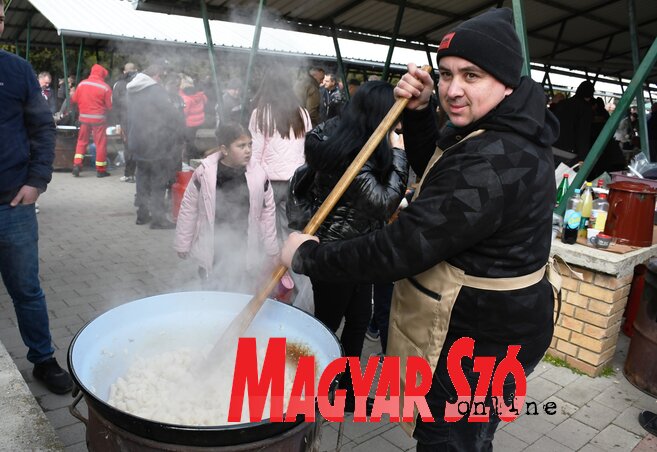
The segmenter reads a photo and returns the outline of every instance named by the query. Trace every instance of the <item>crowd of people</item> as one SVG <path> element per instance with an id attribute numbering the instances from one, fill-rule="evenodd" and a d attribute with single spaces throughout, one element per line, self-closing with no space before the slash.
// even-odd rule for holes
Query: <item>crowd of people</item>
<path id="1" fill-rule="evenodd" d="M 136 224 L 156 229 L 176 229 L 173 247 L 180 258 L 198 262 L 200 284 L 206 289 L 253 292 L 279 262 L 288 266 L 287 289 L 293 289 L 290 302 L 305 309 L 337 333 L 347 356 L 360 356 L 372 314 L 373 292 L 380 310 L 375 327 L 384 335 L 383 352 L 402 357 L 421 355 L 435 372 L 427 401 L 435 422 L 418 418 L 404 426 L 418 441 L 417 450 L 489 450 L 500 418 L 491 415 L 489 422 L 445 422 L 445 405 L 457 397 L 447 369 L 447 351 L 461 336 L 475 339 L 474 355 L 504 359 L 509 345 L 522 345 L 518 358 L 528 376 L 547 350 L 553 333 L 553 290 L 548 264 L 555 197 L 553 146 L 572 154 L 572 160 L 583 160 L 609 116 L 588 81 L 570 99 L 555 100 L 548 110 L 542 86 L 520 72 L 524 59 L 509 9 L 499 7 L 456 26 L 440 44 L 436 61 L 441 80 L 436 94 L 431 76 L 411 63 L 396 86 L 381 80 L 343 82 L 320 67 L 310 67 L 295 84 L 280 68 L 271 68 L 245 106 L 239 80 L 229 80 L 218 109 L 197 78 L 153 64 L 143 70 L 129 61 L 112 87 L 107 83 L 108 69 L 96 63 L 88 77 L 77 84 L 67 79 L 70 96 L 60 96 L 52 87 L 52 76 L 45 71 L 35 76 L 26 61 L 0 50 L 0 76 L 22 81 L 12 100 L 0 93 L 2 103 L 0 153 L 7 162 L 0 165 L 0 271 L 15 305 L 21 331 L 35 375 L 54 393 L 70 392 L 71 378 L 54 360 L 44 296 L 39 286 L 34 202 L 50 181 L 55 132 L 54 121 L 76 115 L 80 127 L 72 174 L 80 177 L 90 140 L 93 135 L 96 177 L 108 177 L 106 127 L 118 123 L 125 150 L 124 182 L 136 182 Z M 391 128 L 313 237 L 290 229 L 288 214 L 298 195 L 291 183 L 302 169 L 311 182 L 305 190 L 311 212 L 316 212 L 397 98 L 409 99 L 399 123 Z M 184 195 L 176 223 L 172 221 L 167 196 L 177 171 L 194 159 L 198 162 Z M 606 150 L 596 172 L 616 169 L 625 133 Z M 197 130 L 208 125 L 215 129 L 216 145 L 208 150 L 196 147 Z M 356 402 L 348 367 L 338 385 L 346 391 L 346 411 L 354 411 Z M 460 364 L 472 388 L 479 377 L 470 358 Z M 514 398 L 515 381 L 509 377 L 502 387 L 506 404 Z M 4 138 L 13 127 L 22 153 L 9 149 Z M 508 284 L 503 290 L 494 284 L 500 277 Z M 413 170 L 420 181 L 408 176 Z"/>

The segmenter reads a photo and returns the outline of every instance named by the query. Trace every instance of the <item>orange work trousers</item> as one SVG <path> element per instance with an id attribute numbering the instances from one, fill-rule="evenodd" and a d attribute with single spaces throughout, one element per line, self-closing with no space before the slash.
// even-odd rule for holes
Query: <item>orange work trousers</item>
<path id="1" fill-rule="evenodd" d="M 74 159 L 74 165 L 81 166 L 83 165 L 83 161 L 89 142 L 90 133 L 92 133 L 96 147 L 96 170 L 99 172 L 106 172 L 107 168 L 107 160 L 106 162 L 107 151 L 106 124 L 91 124 L 81 123 L 80 126 Z"/>

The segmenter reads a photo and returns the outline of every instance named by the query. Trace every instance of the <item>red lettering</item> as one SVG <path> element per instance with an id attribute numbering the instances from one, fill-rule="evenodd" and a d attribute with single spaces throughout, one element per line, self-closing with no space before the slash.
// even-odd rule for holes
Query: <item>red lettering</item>
<path id="1" fill-rule="evenodd" d="M 399 415 L 400 405 L 399 399 L 400 393 L 400 358 L 395 356 L 390 356 L 384 358 L 375 395 L 376 395 L 370 421 L 375 422 L 380 422 L 383 413 L 389 413 L 391 422 L 399 422 Z M 368 366 L 373 362 L 378 362 L 378 357 L 371 357 Z M 356 419 L 356 412 L 354 415 L 354 422 Z"/>
<path id="2" fill-rule="evenodd" d="M 306 422 L 315 422 L 315 361 L 314 356 L 302 356 L 299 359 L 294 381 L 285 417 L 285 422 L 296 422 L 296 417 L 300 414 L 304 414 Z M 302 393 L 306 396 L 302 399 L 301 397 Z"/>
<path id="3" fill-rule="evenodd" d="M 468 418 L 468 422 L 489 422 L 489 414 L 486 408 L 483 409 L 483 413 L 479 414 L 477 413 L 478 407 L 485 407 L 486 398 L 495 366 L 496 357 L 485 357 L 479 356 L 474 359 L 473 371 L 479 373 L 479 377 L 475 391 L 474 399 L 470 405 L 475 408 L 471 412 Z"/>
<path id="4" fill-rule="evenodd" d="M 513 422 L 519 415 L 519 411 L 516 406 L 521 407 L 523 406 L 526 394 L 527 383 L 524 369 L 517 358 L 521 346 L 517 345 L 507 347 L 507 354 L 503 360 L 498 365 L 494 375 L 491 390 L 492 396 L 499 397 L 502 401 L 499 407 L 499 418 L 507 422 Z M 503 386 L 507 375 L 512 375 L 515 381 L 515 393 L 510 408 L 505 402 L 503 392 Z"/>
<path id="5" fill-rule="evenodd" d="M 271 393 L 270 420 L 274 422 L 283 422 L 283 408 L 286 338 L 270 338 L 267 348 L 263 365 L 262 374 L 258 377 L 258 362 L 255 338 L 239 338 L 228 416 L 228 422 L 240 422 L 245 390 L 248 385 L 249 411 L 250 422 L 261 422 L 268 393 Z"/>
<path id="6" fill-rule="evenodd" d="M 325 419 L 332 422 L 344 422 L 344 412 L 346 395 L 346 391 L 342 389 L 335 389 L 334 405 L 331 405 L 328 395 L 331 384 L 335 381 L 337 375 L 345 371 L 347 361 L 347 357 L 341 357 L 331 362 L 325 369 L 320 378 L 317 394 L 317 401 L 320 412 Z"/>
<path id="7" fill-rule="evenodd" d="M 419 414 L 424 422 L 434 422 L 434 419 L 429 408 L 425 397 L 431 387 L 432 379 L 432 372 L 428 362 L 420 357 L 414 356 L 408 356 L 405 371 L 405 381 L 403 415 L 402 422 L 412 422 L 415 418 L 415 412 L 414 407 L 417 406 Z M 390 356 L 384 359 L 390 359 Z"/>
<path id="8" fill-rule="evenodd" d="M 444 418 L 446 422 L 456 422 L 460 420 L 465 413 L 461 413 L 458 408 L 459 404 L 463 402 L 470 404 L 471 398 L 471 388 L 463 372 L 461 365 L 461 360 L 464 356 L 472 358 L 474 351 L 474 340 L 469 337 L 463 337 L 454 342 L 449 351 L 447 358 L 447 367 L 448 373 L 457 393 L 457 401 L 453 403 L 446 402 L 445 413 Z"/>
<path id="9" fill-rule="evenodd" d="M 372 386 L 378 365 L 378 357 L 369 357 L 365 372 L 361 375 L 360 370 L 360 359 L 355 357 L 348 357 L 350 371 L 355 398 L 354 422 L 364 422 L 367 420 L 366 415 L 366 403 L 370 390 Z"/>

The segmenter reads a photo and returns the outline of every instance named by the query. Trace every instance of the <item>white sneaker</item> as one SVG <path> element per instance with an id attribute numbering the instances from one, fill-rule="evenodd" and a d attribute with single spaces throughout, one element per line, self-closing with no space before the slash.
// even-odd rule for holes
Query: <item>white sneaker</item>
<path id="1" fill-rule="evenodd" d="M 38 203 L 35 203 L 35 213 L 38 214 L 39 212 L 39 207 Z"/>
<path id="2" fill-rule="evenodd" d="M 129 182 L 130 180 L 130 176 L 123 176 L 118 179 L 122 182 Z"/>

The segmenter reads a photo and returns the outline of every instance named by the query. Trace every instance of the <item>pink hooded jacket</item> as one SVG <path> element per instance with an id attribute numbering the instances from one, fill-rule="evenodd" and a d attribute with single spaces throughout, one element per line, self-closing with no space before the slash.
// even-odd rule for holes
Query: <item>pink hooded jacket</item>
<path id="1" fill-rule="evenodd" d="M 178 252 L 184 252 L 195 258 L 206 271 L 212 271 L 215 250 L 214 243 L 214 224 L 216 205 L 216 191 L 217 167 L 221 154 L 217 152 L 204 159 L 194 173 L 185 191 L 177 221 L 174 248 Z M 273 191 L 264 171 L 252 158 L 246 169 L 246 176 L 249 193 L 248 235 L 246 252 L 249 257 L 262 256 L 263 252 L 272 259 L 280 253 L 277 240 Z"/>
<path id="2" fill-rule="evenodd" d="M 285 139 L 276 130 L 273 136 L 266 136 L 264 132 L 259 129 L 256 124 L 256 119 L 257 109 L 255 109 L 251 116 L 249 127 L 253 140 L 253 154 L 252 159 L 259 163 L 265 170 L 270 180 L 275 181 L 288 181 L 293 175 L 295 170 L 305 162 L 304 151 L 305 136 L 301 138 L 295 138 L 291 130 L 291 138 Z M 300 107 L 301 112 L 304 119 L 306 133 L 312 129 L 310 117 L 306 109 Z"/>

